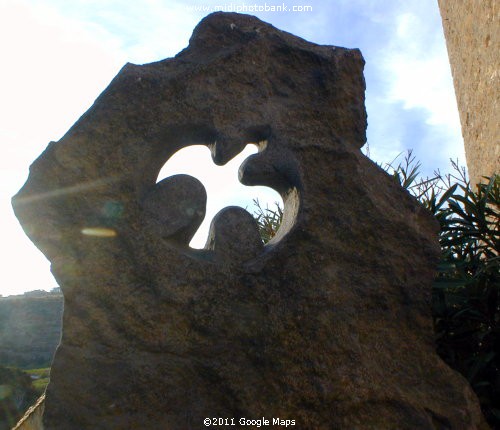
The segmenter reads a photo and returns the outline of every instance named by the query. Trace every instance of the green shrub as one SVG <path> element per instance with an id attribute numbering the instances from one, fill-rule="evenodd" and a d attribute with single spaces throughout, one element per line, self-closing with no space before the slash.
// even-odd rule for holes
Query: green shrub
<path id="1" fill-rule="evenodd" d="M 283 210 L 278 202 L 275 202 L 275 208 L 274 210 L 267 207 L 263 209 L 258 199 L 253 200 L 255 208 L 253 215 L 257 222 L 262 240 L 265 243 L 269 242 L 276 234 L 278 230 L 282 220 L 283 214 Z"/>
<path id="2" fill-rule="evenodd" d="M 33 387 L 40 395 L 44 393 L 47 386 L 50 380 L 50 372 L 51 368 L 49 367 L 47 368 L 31 369 L 23 371 L 26 373 L 33 379 L 32 384 Z"/>

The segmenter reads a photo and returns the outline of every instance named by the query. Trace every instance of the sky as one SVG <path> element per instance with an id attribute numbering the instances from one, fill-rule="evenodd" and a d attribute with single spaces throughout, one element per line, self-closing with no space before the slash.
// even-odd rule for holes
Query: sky
<path id="1" fill-rule="evenodd" d="M 143 64 L 171 57 L 187 46 L 192 30 L 199 21 L 217 6 L 241 10 L 315 43 L 361 49 L 365 59 L 366 103 L 369 123 L 367 133 L 370 158 L 385 164 L 410 148 L 421 162 L 423 175 L 432 175 L 434 170 L 450 171 L 450 157 L 465 166 L 465 158 L 458 114 L 437 0 L 332 0 L 242 1 L 107 0 L 0 0 L 0 227 L 1 231 L 0 252 L 1 261 L 0 294 L 4 296 L 37 289 L 49 290 L 58 286 L 50 273 L 49 263 L 24 234 L 12 211 L 10 200 L 27 179 L 29 166 L 51 141 L 57 141 L 89 107 L 125 63 Z M 186 173 L 197 177 L 206 185 L 209 201 L 205 221 L 191 245 L 202 248 L 207 236 L 207 228 L 215 212 L 233 203 L 253 211 L 253 197 L 271 206 L 281 198 L 273 191 L 265 188 L 245 187 L 238 183 L 236 171 L 243 159 L 257 149 L 249 147 L 227 166 L 219 167 L 212 164 L 207 148 L 185 148 L 169 160 L 160 174 L 159 179 L 174 173 Z M 289 8 L 289 12 L 267 12 L 258 10 L 283 4 Z M 293 5 L 309 10 L 292 12 Z"/>

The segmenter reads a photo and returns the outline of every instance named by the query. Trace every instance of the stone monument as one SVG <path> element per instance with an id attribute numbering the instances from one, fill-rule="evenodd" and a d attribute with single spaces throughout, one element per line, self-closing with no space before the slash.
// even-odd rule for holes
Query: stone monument
<path id="1" fill-rule="evenodd" d="M 269 420 L 268 428 L 293 424 L 300 429 L 476 429 L 482 420 L 478 402 L 465 380 L 445 365 L 435 353 L 430 309 L 431 287 L 438 255 L 437 222 L 384 172 L 360 152 L 365 139 L 363 58 L 358 50 L 312 44 L 250 16 L 218 12 L 203 19 L 195 29 L 188 47 L 173 58 L 141 66 L 127 64 L 90 108 L 59 142 L 52 142 L 31 167 L 29 179 L 13 200 L 15 211 L 28 235 L 52 263 L 52 271 L 64 292 L 63 336 L 55 357 L 45 402 L 44 423 L 46 430 L 91 429 L 201 429 L 215 418 L 227 420 L 224 428 L 256 428 L 257 420 Z M 242 184 L 272 186 L 284 199 L 284 220 L 276 237 L 264 247 L 252 216 L 241 208 L 225 208 L 214 218 L 205 250 L 191 249 L 188 244 L 204 215 L 206 194 L 202 185 L 192 177 L 180 175 L 155 182 L 162 165 L 180 148 L 198 143 L 210 147 L 215 164 L 224 164 L 250 143 L 258 144 L 259 152 L 246 160 L 239 171 Z"/>

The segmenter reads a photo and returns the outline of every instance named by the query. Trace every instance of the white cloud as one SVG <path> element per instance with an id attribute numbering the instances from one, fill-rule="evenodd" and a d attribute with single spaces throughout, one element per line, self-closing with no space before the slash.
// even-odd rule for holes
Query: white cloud
<path id="1" fill-rule="evenodd" d="M 385 58 L 385 66 L 392 79 L 392 87 L 389 92 L 389 100 L 403 101 L 405 109 L 418 108 L 425 108 L 429 113 L 428 125 L 451 125 L 456 127 L 459 123 L 454 90 L 452 85 L 450 68 L 445 43 L 436 30 L 428 42 L 420 36 L 428 30 L 420 17 L 410 13 L 404 13 L 397 18 L 397 25 L 395 46 Z"/>
<path id="2" fill-rule="evenodd" d="M 384 98 L 390 103 L 402 103 L 404 110 L 425 111 L 425 122 L 428 126 L 427 135 L 433 134 L 440 139 L 438 146 L 435 139 L 417 143 L 422 145 L 421 151 L 429 151 L 429 160 L 443 165 L 443 160 L 450 158 L 458 158 L 461 164 L 465 164 L 465 156 L 458 112 L 449 63 L 448 57 L 437 6 L 425 8 L 416 7 L 397 15 L 392 41 L 381 54 L 381 68 L 384 73 L 387 90 Z"/>

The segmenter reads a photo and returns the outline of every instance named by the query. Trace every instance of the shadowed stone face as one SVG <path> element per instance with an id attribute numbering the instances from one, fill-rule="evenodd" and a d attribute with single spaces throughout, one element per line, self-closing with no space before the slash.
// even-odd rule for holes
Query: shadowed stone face
<path id="1" fill-rule="evenodd" d="M 358 50 L 316 45 L 279 30 L 251 16 L 219 13 L 208 16 L 196 27 L 188 47 L 174 58 L 141 66 L 127 64 L 100 97 L 58 143 L 51 143 L 31 167 L 29 180 L 12 202 L 26 233 L 47 256 L 65 297 L 63 336 L 54 361 L 44 414 L 45 429 L 200 429 L 205 417 L 291 419 L 302 429 L 476 428 L 481 418 L 477 402 L 464 380 L 443 364 L 434 351 L 430 307 L 430 290 L 438 249 L 435 237 L 437 226 L 424 209 L 358 150 L 365 142 L 363 58 Z M 285 205 L 282 229 L 269 245 L 262 246 L 254 219 L 241 208 L 225 208 L 215 218 L 204 250 L 190 250 L 188 243 L 204 216 L 206 193 L 200 182 L 183 174 L 155 183 L 159 170 L 172 154 L 187 145 L 204 144 L 211 149 L 215 163 L 224 164 L 250 143 L 257 143 L 261 149 L 241 166 L 240 179 L 244 184 L 271 186 L 281 194 Z"/>

